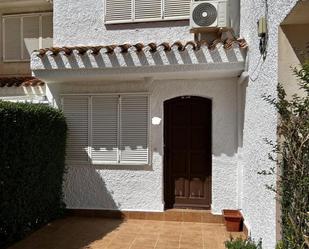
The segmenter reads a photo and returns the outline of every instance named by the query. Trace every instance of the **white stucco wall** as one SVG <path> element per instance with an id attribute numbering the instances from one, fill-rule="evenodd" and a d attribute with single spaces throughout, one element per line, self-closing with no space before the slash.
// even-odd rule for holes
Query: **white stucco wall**
<path id="1" fill-rule="evenodd" d="M 71 93 L 102 93 L 137 92 L 150 92 L 150 99 L 151 117 L 159 117 L 163 119 L 163 102 L 174 97 L 186 95 L 193 95 L 207 97 L 213 99 L 213 174 L 212 197 L 212 213 L 221 213 L 223 208 L 237 208 L 237 154 L 237 128 L 236 78 L 232 79 L 212 80 L 167 80 L 125 82 L 75 83 L 49 84 L 50 97 L 54 96 L 59 105 L 60 94 Z M 151 142 L 152 164 L 146 167 L 136 166 L 112 166 L 76 165 L 68 165 L 68 173 L 65 185 L 65 199 L 69 208 L 87 208 L 133 210 L 162 211 L 164 207 L 163 200 L 163 123 L 157 126 L 151 125 Z"/>
<path id="2" fill-rule="evenodd" d="M 246 102 L 245 121 L 242 153 L 239 165 L 243 172 L 243 186 L 242 209 L 246 223 L 250 229 L 252 237 L 256 239 L 263 238 L 263 249 L 274 249 L 276 241 L 276 211 L 275 194 L 266 189 L 265 184 L 275 184 L 276 176 L 259 176 L 257 172 L 275 165 L 267 159 L 267 154 L 271 151 L 271 147 L 264 142 L 264 138 L 276 141 L 277 116 L 274 108 L 266 103 L 262 98 L 262 95 L 267 94 L 276 97 L 276 88 L 278 81 L 278 27 L 285 17 L 296 3 L 296 0 L 276 0 L 268 1 L 269 6 L 268 15 L 269 34 L 268 55 L 265 63 L 261 60 L 258 48 L 259 42 L 257 34 L 257 21 L 261 16 L 265 16 L 265 0 L 259 0 L 253 1 L 241 0 L 241 35 L 248 41 L 250 49 L 248 56 L 248 68 L 250 77 L 246 93 Z"/>
<path id="3" fill-rule="evenodd" d="M 153 42 L 158 42 L 160 43 L 164 41 L 173 42 L 180 40 L 193 40 L 193 34 L 189 33 L 189 20 L 177 21 L 151 22 L 146 23 L 109 25 L 104 25 L 104 0 L 99 1 L 95 0 L 80 1 L 72 0 L 54 0 L 54 46 L 60 46 L 83 45 L 94 45 L 119 44 L 128 42 L 133 43 L 142 42 L 146 43 Z M 230 0 L 231 9 L 230 14 L 232 20 L 232 24 L 235 28 L 236 33 L 238 33 L 239 15 L 239 0 Z"/>

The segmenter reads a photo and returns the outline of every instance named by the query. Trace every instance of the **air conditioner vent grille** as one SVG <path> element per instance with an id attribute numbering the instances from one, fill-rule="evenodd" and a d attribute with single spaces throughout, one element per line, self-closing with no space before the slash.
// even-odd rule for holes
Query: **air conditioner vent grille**
<path id="1" fill-rule="evenodd" d="M 218 14 L 217 10 L 215 6 L 209 3 L 202 3 L 200 4 L 194 8 L 192 15 L 193 20 L 197 25 L 207 27 L 205 26 L 210 26 L 214 23 L 216 22 Z"/>

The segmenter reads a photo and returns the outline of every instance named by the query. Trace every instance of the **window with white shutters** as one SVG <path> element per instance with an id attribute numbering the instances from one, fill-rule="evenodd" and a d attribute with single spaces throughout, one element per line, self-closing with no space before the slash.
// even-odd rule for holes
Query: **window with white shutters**
<path id="1" fill-rule="evenodd" d="M 185 19 L 189 18 L 190 10 L 190 6 L 191 0 L 105 0 L 105 24 L 121 23 L 140 22 L 155 21 L 170 20 Z"/>
<path id="2" fill-rule="evenodd" d="M 118 110 L 119 106 L 118 104 L 119 100 L 118 96 L 100 96 L 98 97 L 92 97 L 92 151 L 91 153 L 92 161 L 98 162 L 109 163 L 118 163 Z"/>
<path id="3" fill-rule="evenodd" d="M 131 21 L 132 17 L 132 12 L 133 8 L 132 1 L 130 0 L 106 0 L 106 7 L 105 5 L 106 13 L 106 21 L 111 21 L 115 22 L 119 21 L 126 22 Z"/>
<path id="4" fill-rule="evenodd" d="M 178 17 L 179 18 L 186 18 L 189 16 L 190 10 L 190 0 L 164 0 L 164 15 L 165 19 L 173 19 Z"/>
<path id="5" fill-rule="evenodd" d="M 39 48 L 40 26 L 39 28 L 40 17 L 38 16 L 30 16 L 28 17 L 24 17 L 22 20 L 22 38 L 23 54 L 21 58 L 30 60 L 30 56 L 31 52 Z"/>
<path id="6" fill-rule="evenodd" d="M 150 19 L 148 20 L 155 19 L 161 19 L 162 15 L 162 9 L 161 0 L 151 0 L 153 1 L 145 0 L 135 0 L 135 20 L 143 20 Z"/>
<path id="7" fill-rule="evenodd" d="M 29 61 L 32 52 L 37 49 L 44 48 L 52 46 L 52 31 L 53 27 L 52 18 L 52 13 L 33 13 L 31 14 L 4 15 L 2 19 L 3 59 L 4 62 L 17 61 Z"/>
<path id="8" fill-rule="evenodd" d="M 149 161 L 148 160 L 148 98 L 145 96 L 123 96 L 121 99 L 121 116 L 120 135 L 121 133 L 120 142 L 121 156 L 120 161 L 127 163 L 141 163 Z"/>
<path id="9" fill-rule="evenodd" d="M 21 58 L 21 38 L 22 40 L 21 31 L 21 19 L 19 18 L 12 17 L 10 18 L 4 18 L 2 28 L 3 26 L 3 54 L 4 60 L 20 60 Z M 11 31 L 14 30 L 14 32 Z"/>
<path id="10" fill-rule="evenodd" d="M 67 156 L 68 160 L 73 161 L 84 161 L 82 162 L 88 161 L 89 156 L 88 146 L 89 116 L 89 97 L 85 96 L 72 96 L 63 98 L 63 111 L 65 115 L 68 127 L 69 126 L 67 144 L 68 142 L 67 151 Z"/>
<path id="11" fill-rule="evenodd" d="M 123 94 L 119 95 L 105 95 L 83 96 L 63 96 L 63 110 L 68 122 L 69 134 L 67 154 L 69 161 L 80 161 L 82 162 L 89 161 L 95 164 L 111 164 L 109 165 L 125 164 L 144 165 L 149 163 L 149 148 L 148 144 L 149 122 L 149 107 L 147 95 Z M 86 159 L 83 155 L 87 155 Z"/>
<path id="12" fill-rule="evenodd" d="M 52 14 L 48 14 L 50 15 L 43 15 L 42 18 L 42 43 L 41 47 L 44 48 L 48 48 L 53 46 L 53 18 Z"/>

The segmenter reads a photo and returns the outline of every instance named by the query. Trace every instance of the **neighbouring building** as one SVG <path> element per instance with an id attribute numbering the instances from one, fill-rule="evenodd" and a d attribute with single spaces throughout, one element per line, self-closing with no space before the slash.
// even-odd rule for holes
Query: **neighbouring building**
<path id="1" fill-rule="evenodd" d="M 0 0 L 0 15 L 1 19 L 0 28 L 0 53 L 1 57 L 0 66 L 0 99 L 22 102 L 47 103 L 45 96 L 45 83 L 32 77 L 30 66 L 30 57 L 33 50 L 52 46 L 53 25 L 52 18 L 52 4 L 45 0 L 40 0 L 32 1 L 30 0 L 18 1 Z"/>
<path id="2" fill-rule="evenodd" d="M 309 2 L 293 0 L 254 1 L 242 0 L 229 0 L 227 12 L 231 29 L 190 30 L 190 0 L 79 0 L 53 0 L 53 7 L 45 1 L 21 1 L 29 7 L 13 7 L 20 1 L 12 1 L 0 9 L 2 17 L 2 61 L 0 65 L 3 82 L 8 82 L 14 77 L 34 77 L 21 85 L 4 83 L 0 91 L 2 98 L 14 99 L 17 95 L 29 100 L 37 96 L 55 107 L 63 110 L 68 122 L 69 132 L 67 155 L 68 172 L 64 186 L 66 205 L 71 209 L 161 212 L 168 208 L 196 208 L 209 209 L 214 214 L 221 214 L 223 209 L 241 209 L 249 234 L 255 239 L 263 238 L 263 249 L 274 249 L 279 235 L 279 213 L 274 194 L 264 186 L 276 183 L 276 176 L 262 176 L 257 173 L 274 165 L 267 157 L 272 148 L 265 143 L 265 138 L 276 141 L 277 115 L 276 110 L 262 99 L 263 95 L 276 96 L 277 81 L 282 81 L 289 91 L 293 91 L 295 82 L 288 68 L 305 60 L 301 51 L 305 49 L 308 36 L 304 31 L 308 26 Z M 264 43 L 266 51 L 261 56 L 257 22 L 263 16 L 267 21 Z M 30 50 L 36 50 L 31 57 L 32 76 L 28 67 Z M 46 12 L 53 12 L 53 33 L 51 26 L 50 14 Z"/>

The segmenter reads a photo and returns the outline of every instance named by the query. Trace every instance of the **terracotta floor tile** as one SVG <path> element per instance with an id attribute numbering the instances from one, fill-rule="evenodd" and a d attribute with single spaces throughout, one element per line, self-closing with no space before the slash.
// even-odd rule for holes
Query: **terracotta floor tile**
<path id="1" fill-rule="evenodd" d="M 154 241 L 148 240 L 150 241 L 134 241 L 132 244 L 132 246 L 140 246 L 153 247 L 154 249 L 155 245 L 156 247 L 157 241 Z"/>
<path id="2" fill-rule="evenodd" d="M 130 228 L 123 228 L 125 229 L 120 229 L 118 232 L 119 234 L 124 235 L 130 236 L 134 236 L 138 235 L 141 231 L 142 230 L 132 228 L 128 229 Z"/>
<path id="3" fill-rule="evenodd" d="M 186 222 L 201 222 L 202 220 L 202 214 L 200 213 L 195 213 L 183 212 L 183 221 Z"/>
<path id="4" fill-rule="evenodd" d="M 203 225 L 202 223 L 194 222 L 183 222 L 182 224 L 183 228 L 197 228 L 202 229 Z"/>
<path id="5" fill-rule="evenodd" d="M 175 244 L 175 246 L 171 245 L 157 244 L 155 248 L 156 249 L 179 249 L 179 245 L 176 246 Z"/>
<path id="6" fill-rule="evenodd" d="M 159 226 L 163 225 L 164 222 L 155 220 L 145 220 L 144 225 L 144 226 L 149 225 L 161 225 Z"/>
<path id="7" fill-rule="evenodd" d="M 190 241 L 198 240 L 202 240 L 204 236 L 203 235 L 202 233 L 184 233 L 181 235 L 181 239 L 186 241 L 187 240 L 192 240 Z"/>
<path id="8" fill-rule="evenodd" d="M 215 223 L 221 223 L 225 220 L 224 219 L 222 216 L 218 215 L 213 215 L 210 213 L 202 213 L 202 222 Z"/>
<path id="9" fill-rule="evenodd" d="M 182 221 L 183 217 L 183 213 L 181 212 L 165 212 L 164 215 L 164 220 L 167 221 Z"/>
<path id="10" fill-rule="evenodd" d="M 145 220 L 146 216 L 146 213 L 142 212 L 131 212 L 133 211 L 129 212 L 129 218 L 132 219 L 140 219 Z"/>
<path id="11" fill-rule="evenodd" d="M 180 245 L 180 247 L 178 248 L 183 249 L 204 249 L 203 245 L 201 246 L 197 245 L 185 246 Z M 214 248 L 212 249 L 216 249 L 218 248 Z"/>
<path id="12" fill-rule="evenodd" d="M 161 237 L 161 235 L 158 239 L 158 244 L 159 242 L 162 243 L 160 242 L 165 243 L 163 242 L 172 243 L 179 243 L 180 239 L 180 237 Z"/>
<path id="13" fill-rule="evenodd" d="M 198 240 L 200 241 L 180 241 L 180 246 L 185 247 L 189 247 L 193 246 L 198 247 L 203 247 L 203 240 Z"/>
<path id="14" fill-rule="evenodd" d="M 146 213 L 146 220 L 154 220 L 163 221 L 164 219 L 164 213 Z"/>
<path id="15" fill-rule="evenodd" d="M 123 231 L 119 231 L 119 232 L 115 234 L 116 235 L 109 237 L 114 240 L 120 237 L 127 237 L 125 238 L 130 237 L 134 237 L 138 234 L 135 234 L 127 233 Z"/>
<path id="16" fill-rule="evenodd" d="M 137 234 L 148 234 L 152 235 L 153 234 L 157 234 L 162 233 L 162 230 L 159 226 L 158 228 L 156 227 L 152 228 L 148 227 L 149 228 L 144 228 Z"/>
<path id="17" fill-rule="evenodd" d="M 154 234 L 138 234 L 136 237 L 136 239 L 148 239 L 157 240 L 159 236 L 160 235 Z"/>
<path id="18" fill-rule="evenodd" d="M 174 234 L 171 233 L 167 234 L 163 234 L 159 236 L 159 240 L 163 240 L 174 241 L 179 241 L 180 239 L 180 234 Z"/>
<path id="19" fill-rule="evenodd" d="M 147 236 L 145 237 L 152 236 L 159 236 L 160 235 L 160 231 L 156 230 L 152 230 L 154 231 L 142 231 L 137 235 L 142 236 Z"/>
<path id="20" fill-rule="evenodd" d="M 133 245 L 129 248 L 132 249 L 154 249 L 154 247 L 152 246 L 138 245 Z"/>
<path id="21" fill-rule="evenodd" d="M 130 248 L 130 247 L 132 244 L 132 242 L 117 241 L 113 241 L 108 245 L 108 249 L 109 247 L 113 248 L 114 247 L 119 248 L 117 247 L 122 248 L 120 247 L 126 248 Z"/>
<path id="22" fill-rule="evenodd" d="M 115 245 L 114 243 L 113 245 L 109 245 L 108 248 L 109 249 L 129 249 L 130 247 L 130 245 L 125 245 L 117 244 Z"/>
<path id="23" fill-rule="evenodd" d="M 178 241 L 178 244 L 177 242 L 173 242 L 169 241 L 161 242 L 157 241 L 159 242 L 156 244 L 156 247 L 160 247 L 175 248 L 179 248 L 180 245 Z"/>
<path id="24" fill-rule="evenodd" d="M 150 247 L 154 248 L 156 246 L 157 242 L 157 240 L 135 240 L 132 245 L 133 248 L 133 246 L 138 247 L 146 246 L 144 247 Z"/>
<path id="25" fill-rule="evenodd" d="M 162 227 L 165 228 L 171 228 L 178 229 L 176 228 L 181 229 L 182 229 L 182 226 L 183 222 L 173 221 L 166 221 L 164 222 Z"/>
<path id="26" fill-rule="evenodd" d="M 181 234 L 183 230 L 179 228 L 175 227 L 173 228 L 167 227 L 163 227 L 162 229 L 161 227 L 160 236 L 171 236 L 173 237 L 178 236 L 178 238 Z"/>
<path id="27" fill-rule="evenodd" d="M 227 232 L 224 225 L 213 223 L 207 224 L 196 222 L 168 221 L 142 220 L 119 220 L 96 218 L 69 217 L 69 218 L 58 220 L 50 224 L 35 232 L 28 237 L 9 248 L 12 249 L 181 249 L 224 249 L 224 243 L 230 236 L 237 237 L 244 236 L 244 233 L 233 233 Z M 179 216 L 183 212 L 175 212 L 173 217 L 177 220 Z"/>
<path id="28" fill-rule="evenodd" d="M 209 239 L 204 240 L 204 245 L 205 249 L 212 249 L 216 248 L 217 249 L 219 246 L 219 244 L 217 240 L 213 238 L 207 238 Z"/>
<path id="29" fill-rule="evenodd" d="M 158 245 L 160 246 L 156 246 L 155 249 L 179 249 L 179 247 L 172 247 L 165 245 Z"/>

